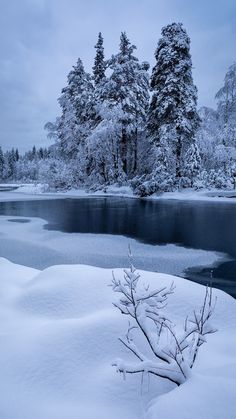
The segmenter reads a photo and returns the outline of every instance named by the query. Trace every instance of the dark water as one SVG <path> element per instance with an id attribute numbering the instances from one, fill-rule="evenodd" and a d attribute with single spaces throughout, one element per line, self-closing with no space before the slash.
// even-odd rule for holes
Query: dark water
<path id="1" fill-rule="evenodd" d="M 108 198 L 101 198 L 65 199 L 7 202 L 0 203 L 0 215 L 31 217 L 39 217 L 45 219 L 48 223 L 45 228 L 52 230 L 57 230 L 69 233 L 75 232 L 125 235 L 149 244 L 166 244 L 171 243 L 192 248 L 223 252 L 229 255 L 232 260 L 222 263 L 213 269 L 213 286 L 223 289 L 236 297 L 236 205 L 232 203 L 186 202 L 172 200 L 164 201 L 154 201 L 106 197 Z M 186 273 L 186 277 L 195 281 L 203 283 L 209 282 L 210 268 L 205 267 L 201 269 L 189 269 Z"/>

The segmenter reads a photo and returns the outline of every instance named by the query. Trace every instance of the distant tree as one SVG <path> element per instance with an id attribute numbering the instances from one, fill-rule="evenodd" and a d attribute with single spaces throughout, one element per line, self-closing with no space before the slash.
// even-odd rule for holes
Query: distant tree
<path id="1" fill-rule="evenodd" d="M 0 147 L 0 179 L 3 179 L 4 165 L 4 157 L 3 152 L 1 146 Z"/>
<path id="2" fill-rule="evenodd" d="M 216 93 L 217 106 L 217 110 L 219 114 L 221 120 L 223 124 L 227 124 L 228 122 L 235 121 L 236 115 L 236 62 L 230 66 L 225 76 L 224 82 L 224 86 Z"/>
<path id="3" fill-rule="evenodd" d="M 155 53 L 156 63 L 153 69 L 150 83 L 153 94 L 150 105 L 148 123 L 149 132 L 152 142 L 157 146 L 161 145 L 163 141 L 168 143 L 173 150 L 175 155 L 175 173 L 177 185 L 182 175 L 181 171 L 183 158 L 186 151 L 192 143 L 194 137 L 200 121 L 197 111 L 197 90 L 192 78 L 192 64 L 190 52 L 190 40 L 182 24 L 178 23 L 174 23 L 166 26 L 162 29 L 162 36 L 159 42 Z"/>
<path id="4" fill-rule="evenodd" d="M 19 159 L 20 157 L 18 148 L 16 148 L 15 151 L 15 160 L 16 162 L 20 160 Z"/>
<path id="5" fill-rule="evenodd" d="M 103 39 L 101 32 L 100 33 L 99 31 L 97 44 L 95 45 L 96 53 L 93 69 L 93 77 L 95 85 L 96 86 L 100 84 L 104 79 L 105 77 L 106 63 L 104 58 L 104 54 Z"/>
<path id="6" fill-rule="evenodd" d="M 219 119 L 217 111 L 211 108 L 207 107 L 201 107 L 199 111 L 199 115 L 201 119 L 201 123 L 196 135 L 196 142 L 198 146 L 201 158 L 203 168 L 208 171 L 215 167 L 215 146 L 219 143 L 220 139 L 219 126 Z"/>
<path id="7" fill-rule="evenodd" d="M 43 159 L 44 157 L 44 150 L 41 146 L 38 150 L 38 153 L 37 154 L 39 159 Z"/>
<path id="8" fill-rule="evenodd" d="M 223 87 L 216 93 L 217 106 L 217 110 L 219 118 L 220 137 L 222 142 L 225 146 L 232 146 L 236 147 L 236 63 L 230 66 L 225 76 L 224 83 Z"/>
<path id="9" fill-rule="evenodd" d="M 15 159 L 15 151 L 13 147 L 10 151 L 6 151 L 4 154 L 4 160 L 3 173 L 3 177 L 5 180 L 9 179 L 13 179 L 15 175 L 16 160 Z"/>

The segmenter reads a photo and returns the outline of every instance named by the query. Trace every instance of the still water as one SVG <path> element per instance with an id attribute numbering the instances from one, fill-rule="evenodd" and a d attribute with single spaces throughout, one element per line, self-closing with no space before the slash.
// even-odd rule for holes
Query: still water
<path id="1" fill-rule="evenodd" d="M 65 199 L 6 202 L 0 203 L 0 215 L 31 217 L 40 217 L 47 221 L 46 229 L 57 230 L 69 233 L 89 233 L 123 235 L 133 238 L 148 244 L 175 244 L 191 248 L 216 251 L 226 253 L 231 259 L 213 268 L 213 286 L 223 289 L 236 297 L 236 207 L 235 203 L 211 202 L 184 202 L 172 200 L 157 201 L 110 197 L 104 198 L 93 198 Z M 198 282 L 205 283 L 209 281 L 210 266 L 202 268 L 190 269 L 186 272 L 186 277 Z"/>

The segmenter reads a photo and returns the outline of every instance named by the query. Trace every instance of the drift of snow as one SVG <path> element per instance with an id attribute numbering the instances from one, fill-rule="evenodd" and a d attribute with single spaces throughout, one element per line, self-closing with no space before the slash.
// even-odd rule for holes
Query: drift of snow
<path id="1" fill-rule="evenodd" d="M 110 364 L 117 356 L 127 359 L 127 352 L 117 339 L 126 330 L 127 320 L 113 307 L 114 293 L 107 285 L 111 283 L 112 273 L 110 269 L 104 269 L 81 265 L 53 266 L 41 272 L 14 264 L 0 258 L 0 327 L 1 331 L 0 358 L 0 369 L 1 373 L 0 392 L 1 417 L 5 419 L 30 419 L 34 418 L 55 419 L 93 419 L 97 417 L 105 419 L 118 419 L 122 418 L 139 419 L 143 416 L 147 419 L 199 419 L 234 419 L 236 414 L 235 400 L 236 372 L 235 344 L 236 310 L 235 300 L 219 290 L 213 290 L 218 299 L 213 321 L 219 332 L 209 336 L 207 344 L 201 349 L 191 378 L 179 388 L 162 380 L 150 378 L 149 391 L 147 383 L 143 383 L 143 391 L 141 395 L 139 378 L 127 377 L 125 383 Z M 141 276 L 144 282 L 156 287 L 170 284 L 174 280 L 176 287 L 175 294 L 171 296 L 167 311 L 175 318 L 177 325 L 181 325 L 186 313 L 201 305 L 204 294 L 204 287 L 186 280 L 168 275 L 142 271 Z M 123 269 L 115 269 L 116 278 L 123 277 Z"/>

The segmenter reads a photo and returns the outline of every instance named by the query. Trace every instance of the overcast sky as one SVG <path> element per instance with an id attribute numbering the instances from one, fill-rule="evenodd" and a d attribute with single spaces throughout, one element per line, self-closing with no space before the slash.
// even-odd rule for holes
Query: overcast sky
<path id="1" fill-rule="evenodd" d="M 4 149 L 18 146 L 21 152 L 34 146 L 45 146 L 50 144 L 43 127 L 45 122 L 54 120 L 59 111 L 57 101 L 61 88 L 66 84 L 66 76 L 79 56 L 82 59 L 87 71 L 91 70 L 95 51 L 93 47 L 97 40 L 98 31 L 103 32 L 106 57 L 117 51 L 120 33 L 125 30 L 132 43 L 137 44 L 137 54 L 140 59 L 154 64 L 154 52 L 163 26 L 174 21 L 183 22 L 191 38 L 191 48 L 194 71 L 194 79 L 199 91 L 199 106 L 205 105 L 214 107 L 214 95 L 223 82 L 224 75 L 229 65 L 236 60 L 236 0 L 87 0 L 0 0 L 1 11 L 0 18 L 0 98 L 1 102 L 0 123 L 0 143 Z"/>

